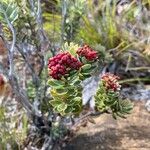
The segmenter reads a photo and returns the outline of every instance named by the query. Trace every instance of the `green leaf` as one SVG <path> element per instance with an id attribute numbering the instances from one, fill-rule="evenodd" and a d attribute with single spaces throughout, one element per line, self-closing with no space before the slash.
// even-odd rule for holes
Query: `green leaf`
<path id="1" fill-rule="evenodd" d="M 116 112 L 116 115 L 120 117 L 125 119 L 126 117 L 120 112 Z"/>
<path id="2" fill-rule="evenodd" d="M 82 74 L 84 78 L 88 78 L 92 76 L 91 75 L 90 73 L 82 73 Z"/>
<path id="3" fill-rule="evenodd" d="M 80 105 L 76 105 L 74 106 L 73 107 L 73 111 L 71 112 L 75 113 L 79 113 L 81 110 L 81 106 Z"/>
<path id="4" fill-rule="evenodd" d="M 76 79 L 76 81 L 75 79 L 71 85 L 77 86 L 81 84 L 81 80 L 80 79 Z"/>
<path id="5" fill-rule="evenodd" d="M 76 97 L 72 100 L 76 102 L 81 102 L 82 101 L 81 97 Z"/>
<path id="6" fill-rule="evenodd" d="M 53 88 L 58 89 L 64 88 L 64 83 L 61 81 L 50 79 L 52 80 L 48 80 L 48 84 Z"/>
<path id="7" fill-rule="evenodd" d="M 82 100 L 81 97 L 77 97 L 72 100 L 74 103 L 74 105 L 79 105 L 81 108 L 82 104 Z"/>
<path id="8" fill-rule="evenodd" d="M 75 97 L 76 95 L 71 96 L 73 97 L 68 97 L 67 101 L 66 102 L 69 106 L 80 105 L 82 105 L 82 101 L 81 97 Z"/>
<path id="9" fill-rule="evenodd" d="M 90 69 L 92 65 L 90 64 L 86 64 L 82 66 L 81 69 L 83 72 Z"/>
<path id="10" fill-rule="evenodd" d="M 116 113 L 112 112 L 112 115 L 114 119 L 117 119 L 117 117 Z"/>
<path id="11" fill-rule="evenodd" d="M 73 70 L 69 72 L 69 75 L 70 79 L 75 78 L 73 77 L 77 77 L 77 70 Z"/>
<path id="12" fill-rule="evenodd" d="M 53 107 L 55 107 L 61 104 L 63 102 L 60 100 L 51 100 L 50 103 Z"/>
<path id="13" fill-rule="evenodd" d="M 67 104 L 63 103 L 59 104 L 61 105 L 58 105 L 57 109 L 60 113 L 65 111 L 66 107 L 67 109 Z"/>
<path id="14" fill-rule="evenodd" d="M 67 99 L 69 95 L 68 94 L 67 92 L 61 93 L 56 92 L 56 90 L 51 90 L 50 92 L 51 96 L 55 99 L 55 98 L 65 100 L 63 99 Z"/>
<path id="15" fill-rule="evenodd" d="M 111 106 L 116 104 L 116 100 L 114 99 L 106 99 L 104 103 L 106 104 L 104 105 Z"/>
<path id="16" fill-rule="evenodd" d="M 1 2 L 0 7 L 0 20 L 4 22 L 2 23 L 7 23 L 7 21 L 5 15 L 6 15 L 8 19 L 12 24 L 18 17 L 18 7 L 15 3 L 11 2 L 6 2 L 8 3 L 4 2 Z"/>
<path id="17" fill-rule="evenodd" d="M 68 95 L 71 96 L 75 96 L 77 91 L 77 90 L 76 86 L 72 86 L 74 85 L 70 86 L 69 85 L 66 87 L 68 90 Z"/>
<path id="18" fill-rule="evenodd" d="M 121 105 L 123 110 L 127 110 L 128 111 L 132 110 L 133 106 L 133 104 L 128 100 L 122 100 L 121 102 L 120 100 L 120 105 Z"/>
<path id="19" fill-rule="evenodd" d="M 59 88 L 61 89 L 56 89 L 57 94 L 59 95 L 63 95 L 67 94 L 69 90 L 66 88 Z"/>
<path id="20" fill-rule="evenodd" d="M 72 113 L 73 109 L 73 107 L 72 106 L 68 106 L 65 110 L 65 111 L 63 112 L 67 114 Z"/>
<path id="21" fill-rule="evenodd" d="M 81 82 L 81 80 L 80 80 L 78 75 L 77 74 L 73 77 L 69 79 L 71 80 L 68 81 L 69 84 L 75 86 L 80 84 Z"/>

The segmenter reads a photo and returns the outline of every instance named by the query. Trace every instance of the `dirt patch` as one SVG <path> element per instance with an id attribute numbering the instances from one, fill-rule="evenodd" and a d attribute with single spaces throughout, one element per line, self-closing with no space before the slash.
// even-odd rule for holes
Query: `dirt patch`
<path id="1" fill-rule="evenodd" d="M 136 102 L 132 113 L 127 119 L 122 119 L 114 120 L 110 115 L 106 114 L 103 115 L 94 119 L 96 123 L 97 124 L 91 124 L 89 123 L 87 127 L 83 128 L 81 128 L 77 135 L 67 147 L 65 150 L 150 150 L 150 113 L 145 109 L 144 104 L 143 102 Z"/>

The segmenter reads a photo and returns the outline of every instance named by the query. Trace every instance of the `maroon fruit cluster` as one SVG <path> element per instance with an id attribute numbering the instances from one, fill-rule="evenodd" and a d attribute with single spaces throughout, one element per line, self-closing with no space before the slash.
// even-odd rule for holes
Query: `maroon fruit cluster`
<path id="1" fill-rule="evenodd" d="M 102 75 L 101 79 L 102 79 L 103 82 L 104 80 L 104 86 L 105 86 L 107 90 L 111 90 L 115 91 L 120 90 L 120 86 L 121 87 L 118 81 L 120 78 L 117 76 L 113 74 L 109 73 L 104 73 L 106 74 Z"/>
<path id="2" fill-rule="evenodd" d="M 64 75 L 69 73 L 69 71 L 74 70 L 78 70 L 82 65 L 82 63 L 75 58 L 76 57 L 71 56 L 71 54 L 67 52 L 62 52 L 64 53 L 61 53 L 49 59 L 48 66 L 48 67 L 50 70 L 50 76 L 54 77 L 53 78 L 58 80 L 61 79 L 62 75 L 63 77 Z"/>
<path id="3" fill-rule="evenodd" d="M 99 57 L 98 56 L 97 52 L 92 49 L 92 48 L 87 45 L 83 45 L 85 46 L 81 47 L 77 50 L 77 54 L 82 57 L 84 57 L 88 60 L 90 61 L 95 60 Z"/>

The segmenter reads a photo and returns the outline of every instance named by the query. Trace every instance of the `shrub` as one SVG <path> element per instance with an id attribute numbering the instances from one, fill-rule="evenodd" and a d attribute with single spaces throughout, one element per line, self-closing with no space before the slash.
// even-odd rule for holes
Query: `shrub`
<path id="1" fill-rule="evenodd" d="M 52 97 L 52 99 L 50 102 L 54 110 L 54 112 L 56 112 L 63 116 L 69 115 L 70 116 L 75 115 L 79 116 L 83 109 L 82 104 L 82 88 L 81 83 L 86 79 L 90 77 L 97 67 L 98 59 L 100 59 L 101 55 L 99 54 L 89 46 L 85 45 L 74 50 L 76 53 L 74 58 L 69 52 L 62 52 L 58 54 L 54 57 L 49 59 L 49 63 L 48 66 L 50 73 L 51 78 L 48 82 L 51 88 L 50 92 Z M 102 75 L 99 85 L 99 87 L 95 95 L 95 111 L 106 112 L 111 111 L 111 114 L 112 112 L 114 118 L 116 118 L 116 116 L 125 117 L 125 114 L 131 113 L 130 112 L 132 108 L 132 104 L 127 100 L 121 100 L 119 93 L 120 87 L 121 87 L 118 81 L 119 77 L 114 75 L 110 73 L 105 73 L 107 74 Z M 72 68 L 72 64 L 74 65 Z"/>

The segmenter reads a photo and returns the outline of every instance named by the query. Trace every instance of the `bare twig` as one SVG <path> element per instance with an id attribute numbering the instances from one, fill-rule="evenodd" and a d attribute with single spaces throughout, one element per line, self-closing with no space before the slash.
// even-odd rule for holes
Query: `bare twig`
<path id="1" fill-rule="evenodd" d="M 17 98 L 21 103 L 26 110 L 27 110 L 30 115 L 31 115 L 32 111 L 32 106 L 30 102 L 29 103 L 28 98 L 25 91 L 19 86 L 18 81 L 15 75 L 14 74 L 14 65 L 13 60 L 14 56 L 14 52 L 16 40 L 16 33 L 14 28 L 12 24 L 8 18 L 8 17 L 5 11 L 3 9 L 3 13 L 5 17 L 5 19 L 12 33 L 13 39 L 12 44 L 10 50 L 8 49 L 9 53 L 8 52 L 9 60 L 9 72 L 4 68 L 3 64 L 0 64 L 0 71 L 4 73 L 3 74 L 9 79 L 9 81 L 14 93 L 15 93 Z M 8 46 L 6 47 L 8 48 Z"/>
<path id="2" fill-rule="evenodd" d="M 49 41 L 46 35 L 45 34 L 43 27 L 43 23 L 41 13 L 42 15 L 41 4 L 41 0 L 38 0 L 37 3 L 37 11 L 34 9 L 36 8 L 35 4 L 33 0 L 28 0 L 32 10 L 34 12 L 36 21 L 38 28 L 38 34 L 40 42 L 40 46 L 41 45 L 46 41 L 50 44 L 48 41 Z"/>
<path id="3" fill-rule="evenodd" d="M 16 34 L 15 30 L 13 26 L 9 20 L 5 11 L 3 11 L 3 13 L 5 17 L 7 23 L 12 33 L 13 39 L 11 47 L 9 51 L 9 58 L 10 66 L 9 75 L 10 77 L 13 73 L 14 68 L 12 67 L 14 67 L 13 63 L 14 51 L 16 40 Z"/>
<path id="4" fill-rule="evenodd" d="M 1 62 L 0 63 L 0 73 L 4 74 L 8 79 L 8 74 L 7 70 L 6 70 Z"/>
<path id="5" fill-rule="evenodd" d="M 94 115 L 95 113 L 92 111 L 91 111 L 87 113 L 79 118 L 80 119 L 75 120 L 74 124 L 70 126 L 69 130 L 73 130 L 77 128 L 80 124 L 90 116 Z M 101 115 L 105 113 L 110 113 L 107 111 L 102 111 L 104 112 L 99 112 L 99 115 Z"/>
<path id="6" fill-rule="evenodd" d="M 82 116 L 78 119 L 76 120 L 74 124 L 70 127 L 70 130 L 72 130 L 79 126 L 83 121 L 91 115 L 94 113 L 91 111 Z"/>
<path id="7" fill-rule="evenodd" d="M 33 67 L 32 66 L 29 62 L 28 58 L 25 53 L 24 53 L 22 49 L 23 49 L 23 45 L 21 48 L 17 45 L 15 46 L 19 49 L 18 50 L 22 56 L 24 60 L 27 65 L 30 72 L 32 76 L 33 82 L 36 86 L 36 87 L 40 87 L 39 86 L 40 83 L 39 78 L 36 74 Z"/>
<path id="8" fill-rule="evenodd" d="M 10 84 L 12 88 L 14 93 L 15 93 L 16 96 L 19 101 L 31 116 L 32 113 L 32 105 L 28 100 L 28 98 L 25 92 L 19 85 L 16 77 L 12 74 L 10 79 L 9 77 L 9 72 L 4 68 L 4 67 L 2 63 L 0 63 L 0 73 L 2 73 L 8 78 L 9 78 Z"/>

